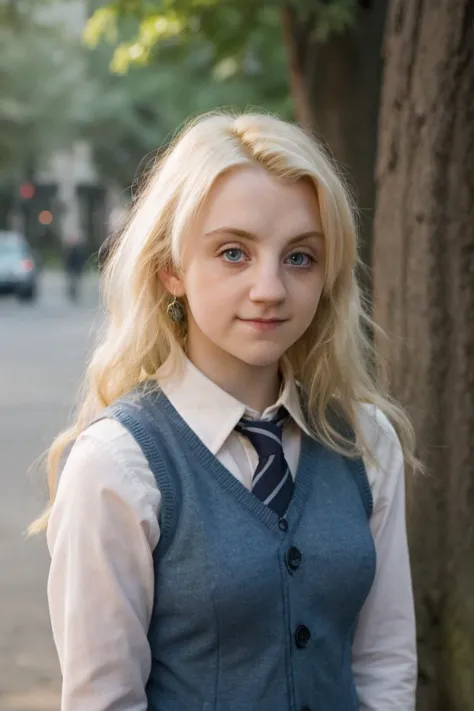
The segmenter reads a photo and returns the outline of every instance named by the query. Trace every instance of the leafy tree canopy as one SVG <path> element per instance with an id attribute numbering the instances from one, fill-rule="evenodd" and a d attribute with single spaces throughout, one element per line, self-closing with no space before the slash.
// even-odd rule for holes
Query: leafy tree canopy
<path id="1" fill-rule="evenodd" d="M 210 43 L 218 71 L 225 73 L 237 72 L 254 48 L 255 29 L 266 30 L 284 6 L 293 9 L 301 22 L 310 21 L 313 29 L 314 41 L 325 42 L 330 34 L 344 31 L 353 21 L 359 0 L 278 0 L 258 2 L 254 0 L 113 0 L 101 5 L 92 16 L 86 28 L 85 39 L 91 45 L 95 45 L 101 37 L 116 45 L 111 68 L 118 73 L 125 72 L 132 64 L 146 64 L 159 44 L 172 41 L 183 46 L 198 34 Z M 125 18 L 131 20 L 129 37 L 126 41 L 120 38 L 119 24 Z"/>

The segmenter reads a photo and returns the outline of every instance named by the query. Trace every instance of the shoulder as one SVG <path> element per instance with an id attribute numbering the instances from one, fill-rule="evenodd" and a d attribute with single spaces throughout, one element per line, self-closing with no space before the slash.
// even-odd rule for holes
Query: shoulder
<path id="1" fill-rule="evenodd" d="M 403 475 L 403 454 L 401 444 L 395 429 L 381 409 L 371 404 L 363 403 L 358 406 L 357 416 L 359 428 L 370 455 L 364 457 L 367 475 L 374 499 L 374 506 L 382 499 L 391 498 L 399 480 Z"/>
<path id="2" fill-rule="evenodd" d="M 142 523 L 156 517 L 160 501 L 160 493 L 142 451 L 130 433 L 119 423 L 113 419 L 105 418 L 92 424 L 81 433 L 70 450 L 60 476 L 57 495 L 52 509 L 68 510 L 72 516 L 73 510 L 93 505 L 111 508 L 119 504 L 129 509 Z"/>
<path id="3" fill-rule="evenodd" d="M 92 424 L 83 431 L 75 442 L 68 459 L 68 463 L 73 463 L 79 459 L 86 458 L 101 464 L 108 464 L 107 471 L 112 468 L 139 486 L 146 486 L 155 485 L 154 478 L 150 471 L 144 455 L 139 445 L 129 431 L 119 422 L 111 418 L 104 418 Z"/>
<path id="4" fill-rule="evenodd" d="M 144 456 L 139 445 L 129 431 L 118 421 L 110 417 L 106 417 L 95 422 L 85 429 L 77 439 L 73 450 L 79 448 L 92 452 L 97 456 L 106 456 L 120 463 L 125 470 L 129 471 L 132 476 L 137 464 L 140 471 Z"/>
<path id="5" fill-rule="evenodd" d="M 374 455 L 378 452 L 385 450 L 401 450 L 401 445 L 395 429 L 388 418 L 382 410 L 374 405 L 366 403 L 362 403 L 358 405 L 357 415 L 359 426 L 368 446 L 370 447 Z"/>

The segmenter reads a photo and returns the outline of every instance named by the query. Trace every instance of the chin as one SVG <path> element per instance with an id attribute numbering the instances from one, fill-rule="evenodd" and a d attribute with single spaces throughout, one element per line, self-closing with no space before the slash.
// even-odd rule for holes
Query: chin
<path id="1" fill-rule="evenodd" d="M 273 366 L 279 362 L 285 351 L 281 351 L 281 349 L 268 349 L 256 350 L 252 352 L 247 351 L 246 353 L 237 352 L 232 355 L 250 366 L 257 367 L 266 367 Z"/>

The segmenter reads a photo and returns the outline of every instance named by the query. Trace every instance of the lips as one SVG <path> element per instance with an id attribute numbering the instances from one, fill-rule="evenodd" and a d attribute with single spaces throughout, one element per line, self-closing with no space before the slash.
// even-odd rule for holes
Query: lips
<path id="1" fill-rule="evenodd" d="M 280 318 L 243 318 L 239 319 L 245 323 L 259 323 L 263 326 L 270 326 L 285 322 L 285 320 Z"/>
<path id="2" fill-rule="evenodd" d="M 240 318 L 240 320 L 248 322 L 257 323 L 269 324 L 274 323 L 282 323 L 288 319 L 270 318 Z"/>
<path id="3" fill-rule="evenodd" d="M 250 327 L 260 332 L 268 332 L 278 328 L 278 326 L 284 323 L 288 319 L 266 319 L 259 318 L 255 319 L 238 319 Z"/>

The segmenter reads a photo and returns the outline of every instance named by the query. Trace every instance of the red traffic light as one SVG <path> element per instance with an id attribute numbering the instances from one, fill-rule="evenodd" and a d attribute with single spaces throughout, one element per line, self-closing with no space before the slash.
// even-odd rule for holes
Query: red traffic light
<path id="1" fill-rule="evenodd" d="M 35 186 L 31 183 L 25 183 L 20 186 L 19 192 L 22 199 L 29 199 L 33 198 L 36 192 L 36 190 Z"/>

